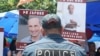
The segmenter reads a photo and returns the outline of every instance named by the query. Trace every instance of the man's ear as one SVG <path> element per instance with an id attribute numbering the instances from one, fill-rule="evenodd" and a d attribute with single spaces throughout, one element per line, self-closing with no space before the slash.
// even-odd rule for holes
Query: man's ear
<path id="1" fill-rule="evenodd" d="M 46 33 L 42 27 L 41 31 L 43 36 L 47 35 L 46 34 Z"/>
<path id="2" fill-rule="evenodd" d="M 61 35 L 62 34 L 64 30 L 63 26 L 60 30 Z"/>

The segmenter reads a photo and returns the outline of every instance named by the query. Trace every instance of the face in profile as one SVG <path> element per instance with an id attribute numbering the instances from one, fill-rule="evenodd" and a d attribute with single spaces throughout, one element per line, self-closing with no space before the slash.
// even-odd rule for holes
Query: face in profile
<path id="1" fill-rule="evenodd" d="M 74 5 L 70 4 L 69 6 L 68 4 L 68 10 L 70 14 L 73 14 L 74 10 Z"/>
<path id="2" fill-rule="evenodd" d="M 89 46 L 89 50 L 94 51 L 95 51 L 95 44 L 90 44 Z"/>
<path id="3" fill-rule="evenodd" d="M 32 37 L 36 37 L 40 35 L 41 33 L 42 28 L 40 24 L 40 22 L 38 18 L 32 18 L 28 20 L 28 24 L 29 32 Z"/>

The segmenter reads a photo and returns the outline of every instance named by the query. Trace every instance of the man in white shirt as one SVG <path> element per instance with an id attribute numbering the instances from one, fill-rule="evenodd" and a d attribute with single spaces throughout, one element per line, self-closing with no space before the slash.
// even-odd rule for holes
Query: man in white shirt
<path id="1" fill-rule="evenodd" d="M 77 23 L 78 19 L 77 15 L 74 14 L 74 5 L 73 4 L 69 4 L 68 7 L 68 13 L 65 15 L 68 15 L 64 17 L 63 22 L 63 26 L 65 30 L 76 31 L 77 31 L 77 27 L 79 27 L 79 23 L 78 22 Z"/>

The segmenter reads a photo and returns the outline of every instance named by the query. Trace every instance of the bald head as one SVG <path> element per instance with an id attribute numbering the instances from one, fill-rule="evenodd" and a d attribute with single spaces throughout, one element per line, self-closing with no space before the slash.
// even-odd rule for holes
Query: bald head
<path id="1" fill-rule="evenodd" d="M 73 14 L 74 10 L 74 5 L 73 4 L 69 4 L 68 7 L 69 14 Z"/>
<path id="2" fill-rule="evenodd" d="M 36 37 L 40 35 L 41 33 L 41 29 L 42 29 L 39 18 L 30 18 L 28 21 L 28 26 L 30 34 L 32 37 Z"/>
<path id="3" fill-rule="evenodd" d="M 32 23 L 33 24 L 37 24 L 41 25 L 40 20 L 39 18 L 29 18 L 28 23 L 28 24 Z"/>

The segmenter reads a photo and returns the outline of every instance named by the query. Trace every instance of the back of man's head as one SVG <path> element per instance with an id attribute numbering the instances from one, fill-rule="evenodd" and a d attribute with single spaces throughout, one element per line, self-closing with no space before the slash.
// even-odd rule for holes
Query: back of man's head
<path id="1" fill-rule="evenodd" d="M 55 29 L 59 28 L 62 28 L 61 23 L 60 17 L 55 14 L 48 14 L 44 16 L 42 20 L 42 27 L 45 29 L 50 29 L 57 28 Z"/>
<path id="2" fill-rule="evenodd" d="M 55 14 L 48 14 L 44 16 L 42 20 L 42 28 L 44 29 L 44 33 L 47 34 L 61 34 L 62 30 L 61 22 L 60 17 Z"/>

